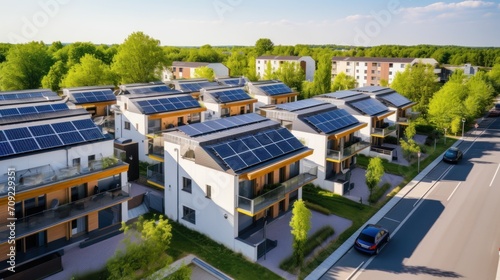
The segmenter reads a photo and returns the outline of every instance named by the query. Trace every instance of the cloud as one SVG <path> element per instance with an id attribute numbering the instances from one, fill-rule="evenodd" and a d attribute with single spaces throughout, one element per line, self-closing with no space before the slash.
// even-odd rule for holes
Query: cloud
<path id="1" fill-rule="evenodd" d="M 373 18 L 373 16 L 369 15 L 365 15 L 358 14 L 354 15 L 351 15 L 346 17 L 342 19 L 339 20 L 341 21 L 345 21 L 350 22 L 364 20 L 368 20 Z"/>
<path id="2" fill-rule="evenodd" d="M 491 9 L 498 5 L 494 2 L 465 0 L 467 1 L 449 3 L 441 2 L 437 2 L 426 6 L 403 8 L 401 10 L 401 16 L 406 19 L 407 22 L 421 23 L 431 19 L 442 20 L 447 20 L 460 18 L 460 20 L 465 21 L 479 17 L 481 17 L 484 13 L 491 12 Z"/>

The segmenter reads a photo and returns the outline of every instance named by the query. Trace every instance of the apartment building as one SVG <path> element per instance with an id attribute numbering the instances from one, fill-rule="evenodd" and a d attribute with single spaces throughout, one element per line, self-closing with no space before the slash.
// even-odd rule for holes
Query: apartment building
<path id="1" fill-rule="evenodd" d="M 253 98 L 257 99 L 257 103 L 255 105 L 255 109 L 258 110 L 262 106 L 276 104 L 280 104 L 284 103 L 297 101 L 297 97 L 299 93 L 291 89 L 285 84 L 278 80 L 270 80 L 266 81 L 248 82 L 247 87 L 248 92 Z"/>
<path id="2" fill-rule="evenodd" d="M 299 101 L 275 105 L 261 106 L 261 114 L 266 117 L 279 122 L 282 126 L 286 128 L 306 146 L 313 149 L 314 153 L 305 159 L 312 162 L 318 167 L 317 178 L 313 183 L 327 190 L 342 195 L 348 189 L 350 181 L 350 167 L 355 164 L 356 154 L 370 146 L 369 138 L 362 138 L 360 130 L 367 127 L 367 123 L 361 122 L 344 109 L 340 109 L 336 106 L 330 103 L 316 99 L 307 99 Z"/>
<path id="3" fill-rule="evenodd" d="M 207 88 L 201 90 L 202 93 L 201 98 L 204 106 L 208 110 L 202 114 L 202 121 L 249 113 L 254 112 L 254 104 L 258 100 L 253 98 L 241 87 L 225 86 L 221 86 L 217 87 Z"/>
<path id="4" fill-rule="evenodd" d="M 17 267 L 58 251 L 73 243 L 86 242 L 91 236 L 96 236 L 110 228 L 128 220 L 127 203 L 129 199 L 129 189 L 127 177 L 128 164 L 121 161 L 113 147 L 114 139 L 97 127 L 92 120 L 88 111 L 82 108 L 69 109 L 65 102 L 55 93 L 48 90 L 29 90 L 25 91 L 0 92 L 0 171 L 0 205 L 5 206 L 0 209 L 0 260 L 7 260 L 11 246 L 15 246 Z M 15 244 L 9 243 L 12 233 L 6 224 L 15 216 Z M 6 262 L 2 261 L 2 269 Z"/>
<path id="5" fill-rule="evenodd" d="M 382 86 L 384 80 L 387 84 L 391 84 L 395 77 L 396 73 L 404 71 L 406 66 L 418 63 L 431 64 L 437 68 L 433 72 L 438 75 L 440 73 L 440 69 L 436 60 L 431 58 L 393 58 L 371 57 L 332 57 L 332 78 L 335 78 L 336 75 L 342 72 L 350 76 L 355 78 L 358 87 L 369 86 Z"/>
<path id="6" fill-rule="evenodd" d="M 196 62 L 173 61 L 171 68 L 163 70 L 162 80 L 164 82 L 173 80 L 178 79 L 187 79 L 196 78 L 195 74 L 195 70 L 202 67 L 206 67 L 210 68 L 214 71 L 215 77 L 230 77 L 230 71 L 228 67 L 221 63 Z"/>
<path id="7" fill-rule="evenodd" d="M 256 72 L 258 76 L 262 79 L 267 68 L 269 64 L 273 72 L 279 69 L 280 65 L 286 62 L 289 63 L 293 63 L 299 65 L 305 74 L 305 79 L 309 81 L 313 80 L 316 67 L 315 61 L 312 57 L 308 56 L 270 56 L 268 55 L 264 56 L 260 56 L 256 58 Z"/>
<path id="8" fill-rule="evenodd" d="M 302 163 L 302 159 L 312 154 L 313 150 L 305 146 L 286 129 L 281 127 L 279 123 L 255 114 L 246 114 L 189 125 L 181 126 L 174 130 L 164 133 L 165 146 L 165 213 L 169 218 L 203 234 L 254 261 L 277 244 L 261 235 L 252 235 L 253 230 L 263 227 L 264 221 L 271 220 L 288 210 L 293 202 L 301 197 L 301 187 L 316 179 L 316 168 Z"/>

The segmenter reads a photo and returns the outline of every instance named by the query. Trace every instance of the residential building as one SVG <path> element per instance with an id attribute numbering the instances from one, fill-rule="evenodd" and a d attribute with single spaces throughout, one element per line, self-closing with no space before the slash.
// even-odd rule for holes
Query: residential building
<path id="1" fill-rule="evenodd" d="M 371 57 L 332 57 L 332 78 L 342 72 L 350 76 L 355 78 L 358 87 L 367 86 L 382 86 L 384 81 L 391 85 L 396 75 L 396 73 L 404 71 L 407 65 L 413 65 L 417 63 L 432 64 L 435 68 L 434 73 L 438 75 L 441 71 L 436 60 L 431 58 L 393 58 Z"/>
<path id="2" fill-rule="evenodd" d="M 260 56 L 256 58 L 256 72 L 258 76 L 262 79 L 264 78 L 264 74 L 268 65 L 270 65 L 273 73 L 274 72 L 279 69 L 280 65 L 286 62 L 300 65 L 301 69 L 304 71 L 306 80 L 311 81 L 313 80 L 316 67 L 315 61 L 312 57 L 308 56 L 272 56 L 266 55 L 264 56 Z"/>
<path id="3" fill-rule="evenodd" d="M 313 154 L 306 158 L 318 167 L 317 179 L 313 183 L 327 190 L 342 195 L 348 189 L 350 181 L 350 167 L 355 164 L 356 156 L 360 151 L 370 147 L 369 137 L 361 138 L 360 129 L 367 127 L 367 123 L 361 122 L 344 109 L 340 109 L 330 103 L 316 99 L 306 99 L 289 103 L 264 106 L 260 108 L 261 114 L 273 120 L 277 121 L 286 128 L 305 145 L 314 150 Z"/>
<path id="4" fill-rule="evenodd" d="M 459 69 L 463 71 L 464 75 L 468 76 L 472 76 L 476 74 L 479 70 L 479 66 L 473 66 L 470 64 L 464 64 L 463 66 L 443 65 L 441 74 L 440 79 L 441 82 L 445 82 L 449 80 L 450 77 L 453 73 L 454 72 Z"/>
<path id="5" fill-rule="evenodd" d="M 351 90 L 344 90 L 317 96 L 313 98 L 331 103 L 340 108 L 345 110 L 361 122 L 369 124 L 360 130 L 359 134 L 362 139 L 370 139 L 370 148 L 362 150 L 360 153 L 371 156 L 378 156 L 392 162 L 394 154 L 394 148 L 384 146 L 384 139 L 389 136 L 396 137 L 396 124 L 387 118 L 396 112 L 392 111 L 386 106 L 378 100 L 360 92 Z"/>
<path id="6" fill-rule="evenodd" d="M 163 70 L 162 80 L 164 82 L 173 80 L 178 79 L 187 79 L 196 78 L 195 74 L 195 70 L 202 67 L 206 67 L 210 68 L 214 71 L 215 77 L 230 77 L 230 71 L 228 67 L 221 63 L 196 62 L 173 61 L 171 68 Z"/>
<path id="7" fill-rule="evenodd" d="M 0 92 L 0 182 L 0 221 L 0 260 L 4 260 L 0 266 L 4 270 L 11 247 L 15 247 L 15 261 L 18 266 L 52 253 L 59 251 L 69 245 L 80 242 L 86 242 L 88 238 L 101 235 L 110 227 L 120 228 L 121 221 L 128 221 L 129 187 L 127 177 L 128 165 L 117 158 L 113 146 L 114 139 L 100 130 L 93 122 L 88 111 L 82 108 L 70 109 L 57 94 L 48 90 L 30 90 L 24 91 Z M 15 219 L 15 230 L 11 232 L 7 224 Z M 15 245 L 11 240 L 13 235 L 15 239 Z"/>
<path id="8" fill-rule="evenodd" d="M 285 84 L 278 80 L 269 80 L 270 81 L 247 82 L 247 88 L 248 92 L 253 98 L 257 99 L 257 103 L 255 105 L 256 110 L 262 106 L 276 104 L 280 104 L 290 102 L 297 101 L 297 97 L 299 93 L 291 89 Z"/>
<path id="9" fill-rule="evenodd" d="M 302 196 L 301 187 L 316 179 L 316 167 L 300 162 L 314 151 L 305 146 L 285 128 L 281 128 L 279 123 L 255 114 L 246 114 L 179 127 L 175 130 L 164 133 L 165 145 L 165 213 L 169 218 L 203 234 L 254 261 L 264 254 L 266 248 L 271 249 L 277 244 L 260 235 L 252 235 L 256 229 L 261 229 L 265 222 L 273 219 L 290 209 L 291 204 Z"/>
<path id="10" fill-rule="evenodd" d="M 202 121 L 219 118 L 254 112 L 254 104 L 258 100 L 253 98 L 244 91 L 243 87 L 233 87 L 223 86 L 221 87 L 216 87 L 201 89 L 202 94 L 201 99 L 205 108 L 208 110 L 202 114 Z"/>

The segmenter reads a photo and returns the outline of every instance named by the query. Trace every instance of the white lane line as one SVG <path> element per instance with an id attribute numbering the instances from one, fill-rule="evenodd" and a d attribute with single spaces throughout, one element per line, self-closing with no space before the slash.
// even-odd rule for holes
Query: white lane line
<path id="1" fill-rule="evenodd" d="M 359 266 L 358 264 L 358 266 L 346 279 L 346 280 L 350 280 L 352 277 L 353 276 L 358 272 L 360 268 L 365 262 L 364 260 Z"/>
<path id="2" fill-rule="evenodd" d="M 449 201 L 455 192 L 458 188 L 460 186 L 461 182 L 460 181 L 448 198 L 447 201 Z"/>
<path id="3" fill-rule="evenodd" d="M 382 217 L 385 219 L 398 223 L 400 223 L 400 221 L 386 217 Z"/>
<path id="4" fill-rule="evenodd" d="M 493 177 L 490 183 L 489 187 L 491 187 L 494 181 L 494 179 L 495 179 L 498 172 L 500 168 L 500 164 L 499 164 Z"/>

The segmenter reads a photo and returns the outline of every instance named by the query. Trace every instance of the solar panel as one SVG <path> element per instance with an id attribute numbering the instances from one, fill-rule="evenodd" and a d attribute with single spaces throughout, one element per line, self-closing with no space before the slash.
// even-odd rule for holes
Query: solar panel
<path id="1" fill-rule="evenodd" d="M 251 97 L 242 89 L 235 89 L 231 90 L 228 90 L 216 92 L 213 93 L 214 97 L 219 101 L 223 103 L 232 102 L 243 100 L 251 99 Z"/>
<path id="2" fill-rule="evenodd" d="M 180 87 L 182 91 L 189 91 L 198 92 L 203 88 L 214 86 L 218 86 L 219 84 L 215 82 L 192 82 L 188 83 L 180 83 L 179 86 Z"/>
<path id="3" fill-rule="evenodd" d="M 24 128 L 17 128 L 4 130 L 5 134 L 9 140 L 21 139 L 31 137 L 31 134 L 27 128 L 23 127 Z"/>
<path id="4" fill-rule="evenodd" d="M 377 100 L 372 98 L 368 98 L 360 101 L 349 103 L 351 105 L 363 113 L 372 116 L 376 115 L 382 112 L 388 111 L 387 107 Z"/>
<path id="5" fill-rule="evenodd" d="M 144 114 L 149 114 L 166 112 L 179 110 L 200 107 L 200 105 L 192 96 L 188 95 L 187 96 L 173 97 L 157 99 L 145 100 L 137 101 L 137 105 L 141 108 Z"/>
<path id="6" fill-rule="evenodd" d="M 10 143 L 16 153 L 28 152 L 31 151 L 38 150 L 39 148 L 38 144 L 36 142 L 33 138 L 25 138 L 27 139 L 12 140 Z"/>
<path id="7" fill-rule="evenodd" d="M 412 102 L 410 100 L 403 96 L 398 93 L 395 93 L 397 92 L 389 94 L 380 96 L 381 99 L 386 101 L 397 107 L 403 106 Z"/>
<path id="8" fill-rule="evenodd" d="M 280 104 L 276 106 L 279 110 L 280 109 L 292 112 L 295 111 L 313 107 L 323 104 L 325 104 L 324 102 L 314 99 L 307 99 L 303 100 Z"/>
<path id="9" fill-rule="evenodd" d="M 220 81 L 223 83 L 223 84 L 235 86 L 244 85 L 244 83 L 245 83 L 243 79 L 239 78 L 234 78 L 236 79 L 225 79 Z"/>
<path id="10" fill-rule="evenodd" d="M 107 89 L 103 90 L 93 91 L 77 92 L 73 92 L 71 93 L 73 97 L 75 100 L 75 104 L 89 103 L 96 102 L 100 102 L 111 101 L 116 100 L 116 96 L 113 93 L 111 89 Z"/>
<path id="11" fill-rule="evenodd" d="M 324 133 L 328 134 L 350 126 L 359 122 L 356 118 L 351 115 L 346 111 L 341 109 L 334 110 L 303 118 L 308 122 L 317 130 Z"/>
<path id="12" fill-rule="evenodd" d="M 63 145 L 61 141 L 57 135 L 44 135 L 46 136 L 42 136 L 35 138 L 41 149 L 42 148 L 43 149 L 61 146 Z"/>
<path id="13" fill-rule="evenodd" d="M 192 124 L 179 127 L 179 130 L 192 137 L 196 137 L 237 127 L 245 125 L 249 125 L 267 120 L 266 118 L 261 116 L 257 114 L 251 113 L 253 114 L 246 114 L 215 120 Z"/>
<path id="14" fill-rule="evenodd" d="M 165 85 L 153 85 L 155 86 L 150 86 L 136 87 L 128 88 L 127 91 L 131 94 L 138 94 L 157 93 L 161 93 L 176 92 L 169 87 Z"/>
<path id="15" fill-rule="evenodd" d="M 211 146 L 211 148 L 216 155 L 230 168 L 235 171 L 239 171 L 246 168 L 251 167 L 264 162 L 281 156 L 288 153 L 295 151 L 304 147 L 286 128 L 280 128 L 277 130 L 270 130 L 253 135 Z"/>
<path id="16" fill-rule="evenodd" d="M 72 122 L 77 129 L 80 130 L 92 128 L 95 128 L 95 125 L 93 121 L 89 119 L 86 119 L 82 120 L 77 120 Z"/>
<path id="17" fill-rule="evenodd" d="M 26 107 L 12 108 L 4 109 L 0 110 L 0 117 L 14 116 L 30 114 L 43 113 L 60 111 L 65 110 L 69 110 L 69 109 L 65 103 L 57 103 L 59 104 L 45 105 L 34 106 Z"/>
<path id="18" fill-rule="evenodd" d="M 259 86 L 260 88 L 261 89 L 269 95 L 275 95 L 292 92 L 292 91 L 287 85 L 280 83 L 276 84 Z"/>
<path id="19" fill-rule="evenodd" d="M 98 128 L 90 128 L 92 129 L 81 130 L 80 132 L 83 137 L 86 141 L 101 139 L 103 136 L 101 132 Z"/>
<path id="20" fill-rule="evenodd" d="M 361 94 L 361 93 L 353 91 L 347 90 L 344 90 L 335 92 L 331 93 L 327 93 L 323 95 L 329 97 L 330 97 L 338 99 L 342 99 L 353 96 Z"/>
<path id="21" fill-rule="evenodd" d="M 42 91 L 38 92 L 28 92 L 8 93 L 4 93 L 0 92 L 0 101 L 5 100 L 27 99 L 36 98 L 48 97 L 53 96 L 57 96 L 57 94 L 51 91 Z"/>

